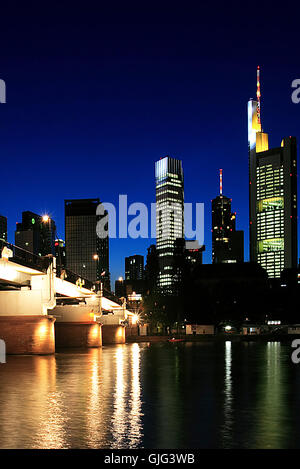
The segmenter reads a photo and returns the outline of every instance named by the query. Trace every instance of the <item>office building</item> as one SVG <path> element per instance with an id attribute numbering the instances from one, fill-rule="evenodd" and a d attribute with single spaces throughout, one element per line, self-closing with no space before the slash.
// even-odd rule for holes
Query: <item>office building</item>
<path id="1" fill-rule="evenodd" d="M 159 265 L 158 286 L 163 293 L 168 294 L 172 294 L 173 276 L 173 263 L 174 245 L 176 238 L 184 238 L 184 188 L 182 163 L 180 160 L 167 156 L 156 162 L 155 167 L 156 189 L 156 243 Z"/>
<path id="2" fill-rule="evenodd" d="M 125 281 L 139 280 L 143 280 L 144 276 L 144 256 L 140 255 L 134 255 L 125 258 Z"/>
<path id="3" fill-rule="evenodd" d="M 46 215 L 41 216 L 30 211 L 24 211 L 22 214 L 22 222 L 16 224 L 15 239 L 15 245 L 36 255 L 45 256 L 50 254 L 55 255 L 55 248 L 56 226 L 54 221 L 50 216 Z"/>
<path id="4" fill-rule="evenodd" d="M 108 237 L 104 238 L 98 238 L 96 231 L 97 222 L 102 218 L 96 214 L 97 208 L 101 201 L 97 198 L 95 199 L 81 199 L 65 200 L 65 222 L 66 262 L 67 268 L 74 272 L 80 276 L 94 282 L 102 280 L 105 289 L 110 289 L 109 258 L 109 242 Z"/>
<path id="5" fill-rule="evenodd" d="M 222 169 L 220 171 L 220 193 L 216 198 L 212 200 L 212 263 L 221 263 L 226 262 L 228 263 L 243 262 L 244 258 L 244 240 L 243 231 L 236 231 L 236 213 L 232 213 L 231 208 L 231 204 L 232 200 L 224 195 L 223 192 Z"/>
<path id="6" fill-rule="evenodd" d="M 257 262 L 267 271 L 269 278 L 279 278 L 283 269 L 297 268 L 297 145 L 295 137 L 287 137 L 282 140 L 280 147 L 269 149 L 268 134 L 263 132 L 261 123 L 260 82 L 260 71 L 258 67 L 257 74 L 257 101 L 252 100 L 248 101 L 248 139 L 249 161 L 249 194 L 250 250 L 250 260 Z"/>

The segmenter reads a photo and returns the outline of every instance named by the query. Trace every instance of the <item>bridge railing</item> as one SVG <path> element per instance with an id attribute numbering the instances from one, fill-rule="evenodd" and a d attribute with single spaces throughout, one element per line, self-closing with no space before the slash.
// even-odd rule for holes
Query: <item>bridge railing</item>
<path id="1" fill-rule="evenodd" d="M 8 242 L 0 239 L 0 249 L 2 254 L 3 247 L 9 249 L 12 253 L 12 257 L 9 257 L 9 260 L 24 266 L 38 270 L 44 273 L 46 273 L 49 266 L 52 261 L 50 257 L 45 257 L 39 256 L 23 249 Z"/>
<path id="2" fill-rule="evenodd" d="M 48 268 L 52 261 L 52 255 L 42 257 L 8 242 L 0 239 L 0 249 L 2 253 L 4 246 L 12 252 L 12 257 L 9 257 L 9 260 L 24 266 L 46 273 Z M 100 290 L 100 281 L 94 282 L 82 277 L 74 272 L 57 263 L 56 268 L 56 276 L 64 279 L 75 285 L 79 285 L 88 289 L 96 291 Z M 103 286 L 103 295 L 107 298 L 122 306 L 122 301 Z"/>
<path id="3" fill-rule="evenodd" d="M 93 282 L 81 276 L 61 265 L 56 265 L 56 276 L 68 281 L 73 284 L 79 286 L 83 287 L 92 291 L 93 290 L 96 292 L 100 290 L 100 281 Z M 122 306 L 122 301 L 111 292 L 103 286 L 103 296 L 116 303 Z"/>

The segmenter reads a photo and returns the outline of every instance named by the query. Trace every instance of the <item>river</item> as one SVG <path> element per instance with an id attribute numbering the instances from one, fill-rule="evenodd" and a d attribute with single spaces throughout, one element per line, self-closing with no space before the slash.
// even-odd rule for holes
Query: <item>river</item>
<path id="1" fill-rule="evenodd" d="M 110 346 L 82 351 L 67 351 L 51 356 L 7 356 L 7 364 L 0 364 L 0 448 L 107 448 L 111 449 L 140 448 L 300 448 L 300 366 L 291 362 L 291 346 L 277 342 L 204 342 L 185 343 L 131 344 Z"/>

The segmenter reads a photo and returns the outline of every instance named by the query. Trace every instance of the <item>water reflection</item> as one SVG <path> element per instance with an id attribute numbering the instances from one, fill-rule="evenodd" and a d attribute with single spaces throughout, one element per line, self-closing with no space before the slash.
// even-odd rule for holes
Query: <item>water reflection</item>
<path id="1" fill-rule="evenodd" d="M 287 411 L 288 411 L 288 403 L 285 396 L 288 389 L 285 375 L 287 370 L 287 366 L 282 366 L 281 347 L 281 342 L 268 342 L 265 348 L 265 358 L 261 376 L 261 384 L 259 388 L 259 399 L 257 399 L 256 416 L 256 438 L 251 446 L 259 448 L 283 448 L 287 446 L 286 436 L 288 433 L 289 427 Z"/>
<path id="2" fill-rule="evenodd" d="M 224 381 L 224 422 L 223 427 L 221 432 L 223 440 L 223 447 L 229 447 L 232 439 L 232 427 L 233 423 L 232 414 L 232 403 L 233 399 L 232 392 L 232 345 L 231 341 L 226 341 L 225 344 L 224 364 L 225 368 Z"/>
<path id="3" fill-rule="evenodd" d="M 114 398 L 114 408 L 112 416 L 112 448 L 128 447 L 133 448 L 138 447 L 142 436 L 141 411 L 141 395 L 140 372 L 140 347 L 137 343 L 130 346 L 130 362 L 128 354 L 128 346 L 118 345 L 115 356 L 116 370 L 116 374 Z"/>
<path id="4" fill-rule="evenodd" d="M 124 346 L 120 345 L 117 348 L 115 356 L 116 366 L 116 380 L 114 396 L 114 410 L 112 418 L 112 431 L 114 440 L 112 446 L 113 448 L 117 448 L 122 447 L 122 442 L 125 437 L 126 423 L 126 412 L 125 393 L 127 385 L 128 380 L 125 381 L 124 376 Z"/>
<path id="5" fill-rule="evenodd" d="M 62 448 L 66 447 L 66 424 L 68 420 L 67 411 L 63 402 L 63 392 L 58 390 L 56 386 L 56 364 L 55 357 L 43 357 L 47 359 L 35 360 L 36 366 L 36 381 L 38 385 L 35 391 L 34 399 L 39 403 L 39 407 L 35 409 L 36 416 L 38 423 L 35 441 L 32 448 Z M 41 413 L 43 418 L 38 418 Z M 33 419 L 31 415 L 30 420 Z"/>
<path id="6" fill-rule="evenodd" d="M 101 376 L 102 362 L 102 349 L 92 349 L 90 355 L 91 357 L 89 371 L 90 381 L 88 389 L 87 409 L 86 430 L 87 428 L 86 443 L 88 447 L 93 448 L 101 447 L 103 442 L 103 433 L 104 426 L 103 415 L 105 414 L 104 409 L 103 389 Z"/>
<path id="7" fill-rule="evenodd" d="M 167 344 L 148 345 L 138 344 L 109 346 L 82 352 L 71 351 L 47 357 L 9 357 L 6 365 L 0 365 L 0 448 L 160 448 L 239 447 L 266 448 L 300 447 L 300 392 L 299 369 L 290 361 L 290 347 L 277 343 L 233 343 L 229 341 L 223 345 L 213 343 L 171 346 Z"/>
<path id="8" fill-rule="evenodd" d="M 129 414 L 129 420 L 130 424 L 129 433 L 129 447 L 134 448 L 139 447 L 142 436 L 141 408 L 142 404 L 141 399 L 140 367 L 140 346 L 136 343 L 132 344 L 131 351 L 132 358 L 131 359 L 131 367 L 132 365 L 131 374 L 131 404 Z"/>

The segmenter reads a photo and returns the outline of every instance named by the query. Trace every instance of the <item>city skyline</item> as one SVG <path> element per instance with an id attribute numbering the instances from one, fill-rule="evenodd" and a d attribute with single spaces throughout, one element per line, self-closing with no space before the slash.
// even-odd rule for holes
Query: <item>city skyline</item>
<path id="1" fill-rule="evenodd" d="M 23 450 L 72 455 L 86 449 L 96 455 L 99 463 L 139 467 L 175 464 L 201 466 L 204 449 L 300 449 L 300 380 L 300 240 L 298 234 L 298 160 L 300 133 L 299 7 L 295 4 L 197 2 L 193 4 L 140 3 L 64 2 L 9 2 L 1 5 L 0 108 L 0 153 L 2 165 L 0 216 L 0 450 Z"/>
<path id="2" fill-rule="evenodd" d="M 34 24 L 29 34 L 30 19 L 21 43 L 11 33 L 9 20 L 0 34 L 5 34 L 2 63 L 2 76 L 7 86 L 7 103 L 1 106 L 1 152 L 6 163 L 14 161 L 14 183 L 17 188 L 26 188 L 21 199 L 7 178 L 3 182 L 2 189 L 6 202 L 0 211 L 8 220 L 8 237 L 11 242 L 19 214 L 27 209 L 40 214 L 48 213 L 56 221 L 59 238 L 64 238 L 64 199 L 98 198 L 117 204 L 118 194 L 128 194 L 128 202 L 141 201 L 148 205 L 155 200 L 153 162 L 167 154 L 182 160 L 185 168 L 185 198 L 187 202 L 203 202 L 205 206 L 205 242 L 204 263 L 211 262 L 210 202 L 215 196 L 218 168 L 223 168 L 226 179 L 226 187 L 235 203 L 240 228 L 245 234 L 245 261 L 249 260 L 248 205 L 247 100 L 255 95 L 255 73 L 257 64 L 262 65 L 262 104 L 265 128 L 270 132 L 270 147 L 278 147 L 283 136 L 294 135 L 299 138 L 298 120 L 300 105 L 293 104 L 291 83 L 298 76 L 292 46 L 296 39 L 296 30 L 283 24 L 284 32 L 281 38 L 275 36 L 271 48 L 265 40 L 267 35 L 266 21 L 273 25 L 269 14 L 251 26 L 252 45 L 248 45 L 250 28 L 242 22 L 236 23 L 234 15 L 228 19 L 225 40 L 221 43 L 212 40 L 213 34 L 206 25 L 200 31 L 195 24 L 183 25 L 172 31 L 172 41 L 167 31 L 156 25 L 157 39 L 152 38 L 152 23 L 143 24 L 133 21 L 132 29 L 103 27 L 96 29 L 97 22 L 83 26 L 85 48 L 79 50 L 85 59 L 82 63 L 75 52 L 82 43 L 71 31 L 69 37 L 62 25 L 58 25 L 50 48 L 45 33 Z M 123 257 L 136 254 L 145 254 L 152 240 L 127 240 L 110 240 L 110 262 L 112 281 L 123 274 Z M 39 58 L 39 65 L 30 53 L 31 41 L 35 34 L 39 37 L 35 52 Z M 222 15 L 220 11 L 214 18 L 216 26 L 224 24 Z M 233 43 L 237 27 L 239 35 L 239 46 Z M 23 30 L 22 20 L 17 20 L 19 35 Z M 51 25 L 51 13 L 43 26 Z M 204 50 L 201 46 L 204 37 L 208 47 Z M 281 68 L 278 64 L 278 49 L 281 53 Z M 9 59 L 12 55 L 17 57 L 17 65 Z M 47 61 L 50 53 L 55 59 Z M 276 99 L 276 113 L 272 104 Z M 61 17 L 67 12 L 62 8 Z"/>

